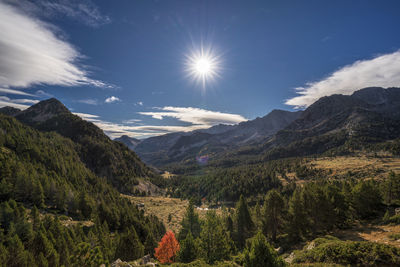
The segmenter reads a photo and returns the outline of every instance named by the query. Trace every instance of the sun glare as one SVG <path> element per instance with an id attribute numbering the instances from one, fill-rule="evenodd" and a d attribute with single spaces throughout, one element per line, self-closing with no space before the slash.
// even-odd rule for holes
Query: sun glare
<path id="1" fill-rule="evenodd" d="M 212 81 L 219 76 L 220 70 L 220 62 L 219 57 L 212 53 L 211 49 L 203 49 L 203 48 L 196 52 L 191 52 L 193 53 L 185 58 L 187 58 L 186 65 L 187 71 L 190 77 L 194 80 L 202 85 L 205 90 L 206 83 Z"/>

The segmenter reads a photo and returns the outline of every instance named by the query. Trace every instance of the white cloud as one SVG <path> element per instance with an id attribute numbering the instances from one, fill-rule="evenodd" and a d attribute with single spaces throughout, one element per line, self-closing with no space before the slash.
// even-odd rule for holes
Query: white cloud
<path id="1" fill-rule="evenodd" d="M 81 99 L 83 100 L 78 100 L 79 104 L 80 103 L 91 105 L 98 105 L 98 100 L 96 99 Z"/>
<path id="2" fill-rule="evenodd" d="M 5 96 L 0 96 L 0 108 L 3 107 L 8 106 L 16 108 L 23 110 L 29 108 L 30 105 L 35 104 L 40 101 L 29 99 L 11 99 Z"/>
<path id="3" fill-rule="evenodd" d="M 23 91 L 11 89 L 5 88 L 0 88 L 0 93 L 7 94 L 18 95 L 33 96 L 32 94 L 27 93 Z"/>
<path id="4" fill-rule="evenodd" d="M 141 121 L 142 120 L 136 119 L 126 120 L 121 123 L 123 124 L 114 123 L 102 120 L 96 115 L 80 113 L 75 113 L 86 120 L 90 121 L 99 127 L 113 139 L 122 135 L 127 135 L 132 137 L 141 138 L 160 135 L 175 132 L 185 132 L 208 128 L 219 123 L 234 124 L 246 120 L 245 118 L 236 114 L 223 113 L 196 108 L 163 107 L 165 108 L 158 108 L 168 112 L 140 112 L 140 114 L 150 116 L 154 118 L 161 119 L 165 117 L 171 117 L 176 118 L 181 121 L 191 123 L 187 126 L 155 125 L 131 125 Z"/>
<path id="5" fill-rule="evenodd" d="M 130 120 L 126 120 L 122 121 L 122 123 L 127 124 L 136 124 L 141 122 L 143 120 L 137 119 L 128 119 Z"/>
<path id="6" fill-rule="evenodd" d="M 175 118 L 183 122 L 187 122 L 192 124 L 206 127 L 210 127 L 214 125 L 221 124 L 235 124 L 247 120 L 242 116 L 237 114 L 225 113 L 197 108 L 189 107 L 175 107 L 167 106 L 162 108 L 156 108 L 163 111 L 158 112 L 139 112 L 139 114 L 144 115 L 151 116 L 155 119 L 161 120 L 165 117 L 170 117 Z"/>
<path id="7" fill-rule="evenodd" d="M 96 120 L 100 117 L 97 115 L 90 114 L 84 113 L 73 112 L 75 113 L 72 113 L 82 118 L 83 119 L 84 119 L 89 121 Z"/>
<path id="8" fill-rule="evenodd" d="M 112 103 L 121 101 L 118 97 L 112 96 L 110 97 L 109 97 L 105 99 L 105 103 Z"/>
<path id="9" fill-rule="evenodd" d="M 82 57 L 76 49 L 70 44 L 58 36 L 55 31 L 55 27 L 42 21 L 36 17 L 29 15 L 13 5 L 0 2 L 0 80 L 0 86 L 5 88 L 16 87 L 22 88 L 37 84 L 59 85 L 64 86 L 89 85 L 104 87 L 110 86 L 103 82 L 89 78 L 87 71 L 80 66 L 79 61 Z"/>
<path id="10" fill-rule="evenodd" d="M 143 106 L 143 102 L 141 101 L 139 101 L 134 104 L 136 105 Z"/>
<path id="11" fill-rule="evenodd" d="M 400 51 L 392 53 L 383 55 L 367 60 L 360 60 L 339 69 L 320 81 L 307 83 L 305 87 L 300 87 L 296 88 L 300 96 L 297 96 L 286 101 L 286 104 L 294 106 L 298 108 L 307 107 L 323 96 L 328 96 L 334 94 L 339 94 L 350 95 L 355 91 L 367 87 L 400 87 Z"/>

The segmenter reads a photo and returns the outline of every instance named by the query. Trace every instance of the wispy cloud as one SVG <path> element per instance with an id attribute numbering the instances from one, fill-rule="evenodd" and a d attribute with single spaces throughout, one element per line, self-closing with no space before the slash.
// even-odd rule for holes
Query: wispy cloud
<path id="1" fill-rule="evenodd" d="M 118 102 L 122 101 L 117 97 L 113 96 L 106 98 L 104 102 L 107 103 L 111 103 Z"/>
<path id="2" fill-rule="evenodd" d="M 53 97 L 53 95 L 42 90 L 37 90 L 39 91 L 36 91 L 35 95 L 38 97 Z"/>
<path id="3" fill-rule="evenodd" d="M 218 112 L 195 108 L 163 107 L 165 108 L 157 108 L 167 112 L 140 112 L 140 114 L 150 116 L 157 119 L 162 119 L 165 117 L 172 117 L 184 122 L 190 123 L 190 125 L 185 126 L 163 125 L 147 125 L 137 124 L 142 121 L 138 119 L 125 120 L 120 123 L 114 123 L 102 120 L 99 116 L 90 114 L 80 113 L 74 113 L 85 119 L 92 122 L 103 130 L 107 134 L 111 137 L 114 138 L 118 137 L 122 135 L 127 135 L 132 137 L 141 138 L 160 135 L 175 132 L 186 132 L 195 130 L 208 128 L 219 123 L 232 124 L 238 123 L 247 119 L 240 115 L 227 113 Z"/>
<path id="4" fill-rule="evenodd" d="M 82 99 L 77 101 L 80 103 L 91 105 L 97 105 L 99 104 L 97 99 Z"/>
<path id="5" fill-rule="evenodd" d="M 107 83 L 90 78 L 88 72 L 81 66 L 79 62 L 82 56 L 74 47 L 57 34 L 54 26 L 44 22 L 31 14 L 29 15 L 20 8 L 3 2 L 0 2 L 0 81 L 0 86 L 4 88 L 18 87 L 22 88 L 37 84 L 58 85 L 65 86 L 88 85 L 103 87 L 108 87 Z"/>
<path id="6" fill-rule="evenodd" d="M 139 106 L 143 106 L 143 102 L 141 101 L 139 101 L 135 103 L 136 107 L 138 104 Z"/>
<path id="7" fill-rule="evenodd" d="M 8 106 L 16 108 L 23 110 L 29 108 L 30 105 L 35 104 L 40 101 L 29 99 L 11 99 L 5 96 L 0 96 L 0 108 L 3 107 Z"/>
<path id="8" fill-rule="evenodd" d="M 137 119 L 131 119 L 127 120 L 123 120 L 122 123 L 127 124 L 137 124 L 141 122 L 143 120 Z"/>
<path id="9" fill-rule="evenodd" d="M 6 0 L 5 2 L 18 7 L 26 12 L 26 13 L 45 18 L 50 18 L 63 16 L 80 22 L 88 26 L 95 27 L 110 23 L 111 19 L 107 16 L 102 14 L 96 5 L 90 0 L 39 0 L 35 1 L 25 0 Z"/>
<path id="10" fill-rule="evenodd" d="M 166 117 L 169 117 L 177 119 L 180 121 L 190 123 L 194 125 L 212 126 L 218 124 L 234 124 L 247 120 L 242 116 L 237 114 L 225 113 L 197 108 L 189 107 L 177 107 L 168 106 L 160 108 L 155 108 L 161 110 L 156 112 L 139 112 L 139 114 L 154 117 L 152 118 L 161 120 Z"/>
<path id="11" fill-rule="evenodd" d="M 20 90 L 16 90 L 7 88 L 0 88 L 0 93 L 5 94 L 17 95 L 34 96 L 34 95 L 28 93 Z"/>
<path id="12" fill-rule="evenodd" d="M 367 87 L 371 87 L 375 86 L 387 88 L 388 87 L 396 87 L 400 86 L 400 51 L 389 54 L 381 55 L 369 60 L 359 60 L 350 65 L 345 66 L 334 72 L 327 77 L 319 81 L 307 83 L 305 87 L 300 87 L 296 88 L 299 95 L 286 101 L 286 104 L 300 108 L 307 107 L 323 96 L 328 96 L 334 94 L 339 94 L 350 95 L 355 91 Z"/>

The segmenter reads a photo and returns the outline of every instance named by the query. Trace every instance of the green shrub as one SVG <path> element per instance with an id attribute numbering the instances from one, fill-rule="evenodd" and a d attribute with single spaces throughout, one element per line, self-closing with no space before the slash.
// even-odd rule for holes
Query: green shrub
<path id="1" fill-rule="evenodd" d="M 332 242 L 327 242 L 308 250 L 303 250 L 296 253 L 296 258 L 292 261 L 295 263 L 311 263 L 315 262 L 324 263 L 329 263 L 357 265 L 391 266 L 400 265 L 400 249 L 389 245 L 375 243 L 362 241 L 363 242 L 349 241 L 330 241 Z"/>

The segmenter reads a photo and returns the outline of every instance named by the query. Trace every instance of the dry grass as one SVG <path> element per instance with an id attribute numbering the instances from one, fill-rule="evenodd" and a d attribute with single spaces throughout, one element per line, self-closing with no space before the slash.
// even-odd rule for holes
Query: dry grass
<path id="1" fill-rule="evenodd" d="M 173 174 L 167 171 L 166 171 L 162 174 L 160 175 L 165 179 L 169 179 L 173 177 L 174 176 L 176 175 L 174 174 Z"/>
<path id="2" fill-rule="evenodd" d="M 181 227 L 180 223 L 182 220 L 188 204 L 188 200 L 182 200 L 175 198 L 161 197 L 155 196 L 141 197 L 122 195 L 128 198 L 135 204 L 143 203 L 144 207 L 142 208 L 147 215 L 151 214 L 156 216 L 162 220 L 167 229 L 172 231 L 178 233 Z M 200 210 L 196 209 L 200 216 L 200 218 L 204 218 L 207 210 Z M 217 209 L 217 214 L 222 214 L 222 209 Z M 171 221 L 168 221 L 168 218 L 171 213 Z M 204 205 L 202 208 L 206 208 Z"/>
<path id="3" fill-rule="evenodd" d="M 372 157 L 360 156 L 358 157 L 336 157 L 332 158 L 328 157 L 315 159 L 309 161 L 308 164 L 313 167 L 317 169 L 330 170 L 332 171 L 331 176 L 340 175 L 345 175 L 351 171 L 352 175 L 357 174 L 364 176 L 364 178 L 385 178 L 390 171 L 393 171 L 400 174 L 400 158 L 390 157 Z"/>
<path id="4" fill-rule="evenodd" d="M 334 235 L 343 240 L 362 241 L 367 241 L 374 242 L 391 245 L 395 246 L 400 248 L 400 240 L 394 240 L 389 236 L 396 234 L 400 234 L 400 225 L 368 225 L 364 226 L 361 226 L 353 229 L 337 231 Z"/>

